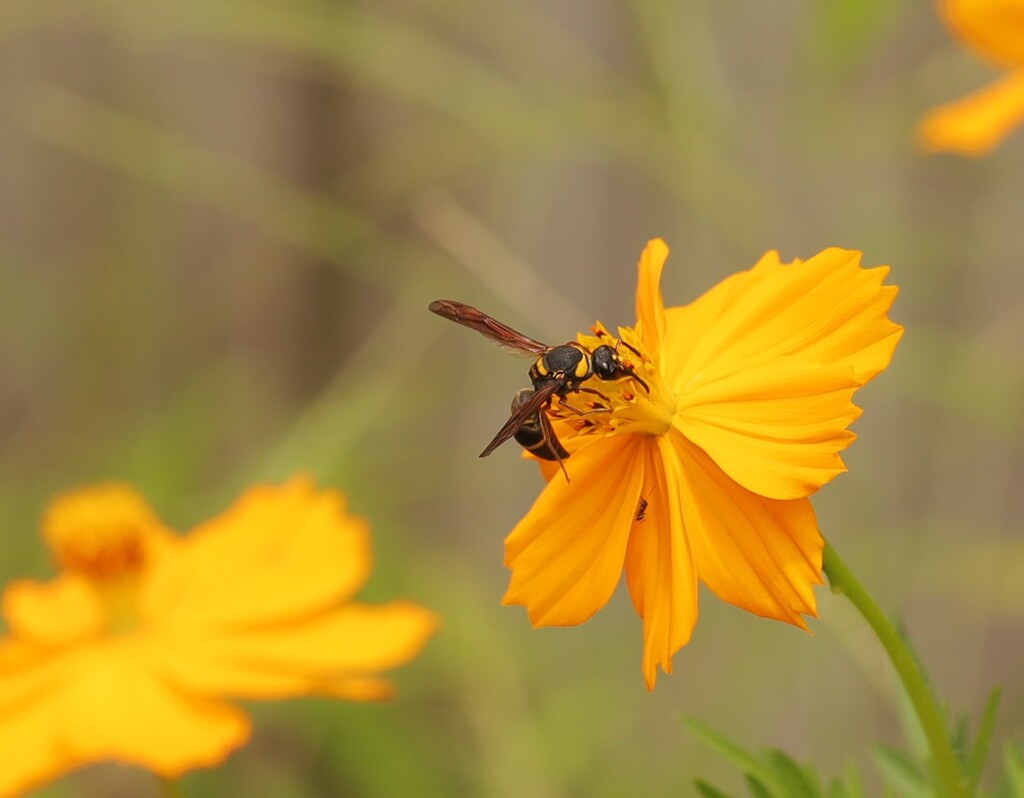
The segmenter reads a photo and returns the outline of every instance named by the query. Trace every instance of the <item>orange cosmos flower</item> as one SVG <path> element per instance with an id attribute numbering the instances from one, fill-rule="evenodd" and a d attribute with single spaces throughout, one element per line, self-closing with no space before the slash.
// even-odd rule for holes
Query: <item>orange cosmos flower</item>
<path id="1" fill-rule="evenodd" d="M 805 262 L 781 263 L 777 252 L 769 252 L 750 270 L 728 278 L 689 306 L 664 309 L 658 282 L 669 250 L 662 240 L 652 240 L 641 257 L 636 302 L 638 323 L 618 330 L 619 351 L 650 391 L 628 377 L 614 383 L 592 379 L 587 386 L 605 395 L 571 394 L 549 410 L 556 433 L 571 455 L 565 463 L 570 479 L 555 478 L 557 464 L 543 464 L 549 481 L 533 507 L 507 538 L 505 564 L 513 571 L 504 603 L 525 605 L 533 626 L 574 625 L 587 620 L 609 600 L 625 568 L 627 585 L 644 627 L 643 672 L 648 688 L 653 690 L 658 666 L 671 673 L 671 656 L 689 640 L 697 618 L 698 580 L 721 598 L 756 614 L 807 628 L 803 616 L 817 614 L 812 586 L 821 583 L 822 540 L 808 496 L 845 469 L 839 454 L 856 436 L 846 429 L 861 413 L 851 402 L 853 393 L 887 367 L 903 329 L 886 318 L 898 288 L 882 285 L 889 267 L 861 268 L 859 252 L 830 248 Z M 595 325 L 593 336 L 578 336 L 584 347 L 616 342 L 602 325 Z"/>
<path id="2" fill-rule="evenodd" d="M 192 768 L 214 764 L 248 740 L 250 719 L 225 698 L 276 699 L 313 693 L 361 701 L 389 697 L 391 686 L 375 674 L 414 658 L 437 624 L 432 613 L 405 601 L 376 606 L 349 601 L 368 576 L 371 564 L 367 525 L 346 513 L 343 495 L 336 491 L 317 491 L 309 480 L 297 477 L 282 487 L 253 487 L 229 510 L 181 538 L 167 530 L 140 496 L 122 485 L 103 485 L 58 496 L 44 517 L 43 533 L 63 572 L 50 583 L 14 582 L 3 593 L 3 611 L 10 633 L 0 641 L 0 795 L 17 793 L 84 764 L 107 760 L 139 765 L 165 777 L 175 777 Z"/>
<path id="3" fill-rule="evenodd" d="M 1011 71 L 999 81 L 970 96 L 935 109 L 925 118 L 918 131 L 923 146 L 930 151 L 946 150 L 973 156 L 985 155 L 1002 141 L 1005 136 L 1024 120 L 1024 0 L 943 0 L 940 5 L 942 15 L 951 30 L 970 47 L 998 66 Z"/>

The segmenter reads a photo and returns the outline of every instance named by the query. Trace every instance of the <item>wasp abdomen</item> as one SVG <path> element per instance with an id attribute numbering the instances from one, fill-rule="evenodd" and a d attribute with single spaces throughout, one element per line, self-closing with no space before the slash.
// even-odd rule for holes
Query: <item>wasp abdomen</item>
<path id="1" fill-rule="evenodd" d="M 555 434 L 542 408 L 532 416 L 526 417 L 514 435 L 514 439 L 525 449 L 535 456 L 541 459 L 560 462 L 569 457 L 569 453 L 562 445 Z M 517 392 L 512 403 L 511 410 L 513 414 L 533 395 L 534 391 L 528 388 L 524 388 Z"/>

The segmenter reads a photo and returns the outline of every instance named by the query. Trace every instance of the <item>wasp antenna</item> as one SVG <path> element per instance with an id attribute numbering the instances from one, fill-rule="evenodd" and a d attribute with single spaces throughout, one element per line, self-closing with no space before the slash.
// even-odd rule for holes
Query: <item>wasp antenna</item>
<path id="1" fill-rule="evenodd" d="M 642 361 L 645 359 L 641 352 L 627 342 L 619 338 L 616 348 L 620 345 L 624 346 L 636 355 Z"/>

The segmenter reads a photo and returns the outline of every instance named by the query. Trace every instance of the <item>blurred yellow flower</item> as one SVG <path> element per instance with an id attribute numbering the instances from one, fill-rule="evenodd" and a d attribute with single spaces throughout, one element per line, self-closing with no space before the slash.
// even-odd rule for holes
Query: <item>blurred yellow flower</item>
<path id="1" fill-rule="evenodd" d="M 627 585 L 644 627 L 643 673 L 649 690 L 654 688 L 658 667 L 671 673 L 671 656 L 688 641 L 697 619 L 698 579 L 724 600 L 757 614 L 807 628 L 803 616 L 817 614 L 812 586 L 821 583 L 822 540 L 808 496 L 845 469 L 839 454 L 856 436 L 846 428 L 860 415 L 851 395 L 887 367 L 903 329 L 886 317 L 898 288 L 882 285 L 889 267 L 861 268 L 859 252 L 830 248 L 805 262 L 781 263 L 778 254 L 770 251 L 750 270 L 729 277 L 690 305 L 665 309 L 658 283 L 669 250 L 662 240 L 652 240 L 640 258 L 635 327 L 618 328 L 619 352 L 649 389 L 629 377 L 613 383 L 594 379 L 586 386 L 605 395 L 571 394 L 550 408 L 554 429 L 571 456 L 565 463 L 570 479 L 553 478 L 558 464 L 541 463 L 549 482 L 530 511 L 507 537 L 505 564 L 513 571 L 504 603 L 525 605 L 533 626 L 581 624 L 610 599 L 624 568 Z M 589 348 L 616 340 L 598 324 L 593 335 L 577 339 Z"/>
<path id="2" fill-rule="evenodd" d="M 1001 80 L 963 99 L 942 106 L 932 111 L 921 124 L 918 133 L 923 146 L 930 151 L 950 151 L 972 156 L 986 155 L 1024 120 L 1024 0 L 942 0 L 940 7 L 941 14 L 952 31 L 967 45 L 998 66 L 1010 70 Z"/>
<path id="3" fill-rule="evenodd" d="M 125 486 L 106 484 L 58 496 L 44 516 L 43 533 L 62 571 L 49 583 L 21 581 L 10 584 L 3 595 L 3 613 L 10 633 L 0 640 L 0 795 L 15 794 L 87 763 L 109 760 L 138 765 L 171 779 L 194 767 L 214 765 L 248 740 L 249 717 L 224 699 L 274 699 L 311 694 L 358 700 L 386 699 L 392 687 L 376 673 L 414 658 L 436 626 L 434 614 L 409 602 L 369 605 L 349 601 L 370 574 L 371 558 L 367 524 L 347 514 L 343 496 L 335 490 L 317 491 L 309 480 L 297 477 L 284 486 L 251 488 L 227 511 L 180 538 L 164 527 L 140 496 Z"/>

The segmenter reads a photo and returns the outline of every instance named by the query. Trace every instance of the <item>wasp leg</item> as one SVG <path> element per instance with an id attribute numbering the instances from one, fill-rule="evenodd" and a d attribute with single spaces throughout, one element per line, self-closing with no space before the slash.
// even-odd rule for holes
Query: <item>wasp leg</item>
<path id="1" fill-rule="evenodd" d="M 599 397 L 606 403 L 610 402 L 609 398 L 605 394 L 598 390 L 593 388 L 585 387 L 581 387 L 577 390 L 582 393 L 583 392 L 589 393 L 595 395 Z"/>
<path id="2" fill-rule="evenodd" d="M 606 413 L 610 412 L 610 408 L 603 405 L 598 405 L 586 410 L 582 410 L 569 403 L 563 399 L 564 400 L 558 404 L 558 409 L 565 409 L 577 416 L 584 417 L 596 413 Z"/>

